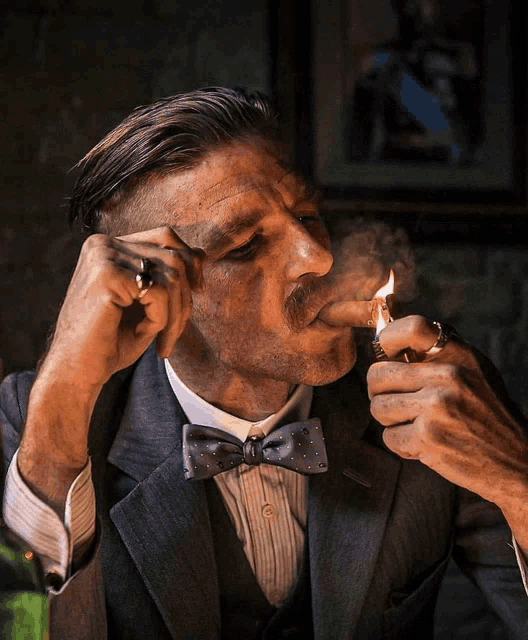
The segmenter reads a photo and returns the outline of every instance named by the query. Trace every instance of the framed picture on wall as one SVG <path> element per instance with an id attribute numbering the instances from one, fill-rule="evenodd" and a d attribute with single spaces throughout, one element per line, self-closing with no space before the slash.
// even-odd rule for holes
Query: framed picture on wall
<path id="1" fill-rule="evenodd" d="M 309 56 L 296 56 L 304 82 L 310 86 L 310 114 L 298 100 L 297 107 L 304 129 L 299 135 L 302 156 L 310 155 L 313 179 L 324 188 L 327 200 L 409 200 L 427 202 L 519 203 L 525 196 L 526 168 L 526 131 L 518 103 L 526 81 L 526 47 L 515 50 L 515 42 L 523 43 L 526 37 L 515 36 L 513 0 L 324 0 L 312 0 Z M 307 145 L 307 120 L 310 125 L 309 155 Z M 296 42 L 307 47 L 307 38 Z"/>

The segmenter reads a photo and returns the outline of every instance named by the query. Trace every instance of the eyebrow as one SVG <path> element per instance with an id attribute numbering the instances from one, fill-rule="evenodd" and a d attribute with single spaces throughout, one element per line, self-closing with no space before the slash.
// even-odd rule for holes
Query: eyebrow
<path id="1" fill-rule="evenodd" d="M 296 200 L 300 201 L 309 200 L 313 200 L 319 203 L 322 198 L 322 192 L 321 188 L 311 183 L 304 182 L 302 187 L 300 197 Z"/>
<path id="2" fill-rule="evenodd" d="M 207 247 L 216 251 L 220 251 L 227 247 L 233 240 L 237 236 L 248 229 L 253 228 L 265 216 L 265 212 L 261 210 L 255 210 L 247 214 L 243 214 L 236 218 L 228 221 L 223 225 L 213 227 L 205 233 L 204 243 Z"/>
<path id="3" fill-rule="evenodd" d="M 254 210 L 248 214 L 244 213 L 237 218 L 227 221 L 224 225 L 216 226 L 205 232 L 204 239 L 206 250 L 222 251 L 231 244 L 236 237 L 248 229 L 255 227 L 266 214 L 263 210 Z M 297 202 L 302 202 L 308 200 L 313 200 L 318 201 L 321 196 L 321 190 L 312 184 L 304 182 L 302 186 L 300 195 L 296 199 Z"/>

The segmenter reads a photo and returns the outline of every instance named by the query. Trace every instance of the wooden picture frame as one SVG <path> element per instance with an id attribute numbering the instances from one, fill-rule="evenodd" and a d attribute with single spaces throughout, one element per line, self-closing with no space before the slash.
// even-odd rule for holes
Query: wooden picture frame
<path id="1" fill-rule="evenodd" d="M 472 43 L 479 56 L 483 138 L 480 145 L 478 162 L 458 163 L 448 162 L 407 163 L 377 158 L 375 162 L 350 159 L 344 150 L 347 83 L 343 70 L 347 56 L 348 33 L 351 27 L 350 0 L 313 0 L 310 4 L 294 0 L 277 0 L 271 4 L 272 77 L 276 100 L 284 122 L 284 137 L 299 165 L 324 191 L 323 207 L 330 212 L 384 212 L 402 218 L 421 216 L 451 218 L 464 215 L 466 222 L 469 218 L 505 221 L 505 216 L 525 219 L 527 197 L 526 182 L 527 130 L 526 123 L 527 85 L 526 4 L 516 0 L 489 0 L 482 5 L 480 42 Z M 399 39 L 392 29 L 380 37 L 380 45 Z M 391 5 L 390 0 L 385 0 L 384 7 Z"/>

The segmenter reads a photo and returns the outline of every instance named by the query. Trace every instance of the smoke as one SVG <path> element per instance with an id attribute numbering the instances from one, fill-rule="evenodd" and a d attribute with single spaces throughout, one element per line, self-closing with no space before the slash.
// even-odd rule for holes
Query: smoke
<path id="1" fill-rule="evenodd" d="M 405 313 L 401 307 L 415 297 L 417 288 L 415 255 L 405 230 L 401 228 L 394 228 L 383 222 L 366 218 L 359 217 L 334 219 L 327 222 L 332 240 L 332 251 L 334 255 L 334 264 L 328 278 L 335 300 L 370 300 L 382 285 L 388 281 L 390 269 L 395 272 L 395 295 L 391 299 L 391 308 L 397 318 Z M 373 336 L 373 330 L 355 328 L 354 332 L 357 349 L 357 358 L 355 369 L 365 376 L 370 365 L 374 360 L 371 343 Z"/>
<path id="2" fill-rule="evenodd" d="M 392 228 L 384 222 L 359 217 L 351 219 L 342 219 L 332 222 L 330 231 L 332 239 L 332 248 L 335 262 L 329 275 L 332 290 L 339 300 L 369 300 L 380 287 L 387 282 L 390 269 L 395 273 L 395 300 L 401 304 L 412 299 L 416 293 L 416 265 L 414 253 L 404 228 Z"/>

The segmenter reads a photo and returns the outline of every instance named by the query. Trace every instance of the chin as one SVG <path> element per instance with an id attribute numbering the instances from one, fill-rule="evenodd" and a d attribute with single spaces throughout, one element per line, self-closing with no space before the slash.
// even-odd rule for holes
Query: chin
<path id="1" fill-rule="evenodd" d="M 336 350 L 316 359 L 305 362 L 298 368 L 298 379 L 294 381 L 297 384 L 305 384 L 311 386 L 321 386 L 332 383 L 347 374 L 354 366 L 357 359 L 355 344 L 348 350 Z"/>

